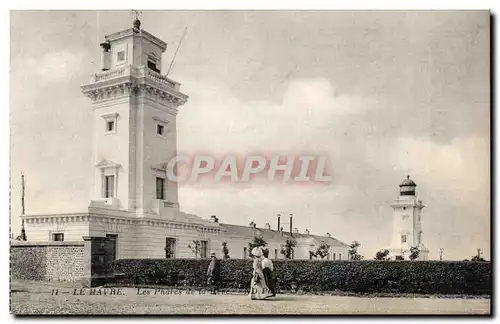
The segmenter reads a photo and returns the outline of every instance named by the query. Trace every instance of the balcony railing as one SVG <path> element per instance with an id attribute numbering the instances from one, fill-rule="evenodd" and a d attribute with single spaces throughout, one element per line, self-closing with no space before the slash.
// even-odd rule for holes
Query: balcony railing
<path id="1" fill-rule="evenodd" d="M 151 70 L 144 66 L 136 67 L 130 65 L 117 68 L 92 74 L 91 79 L 91 83 L 96 83 L 113 79 L 126 76 L 133 76 L 139 78 L 146 76 L 156 82 L 178 91 L 180 90 L 180 84 L 176 82 L 161 74 Z"/>
<path id="2" fill-rule="evenodd" d="M 178 86 L 179 84 L 160 74 L 144 67 L 143 70 L 144 68 L 147 72 L 147 76 L 151 78 L 155 81 L 159 83 L 163 84 L 176 90 L 178 90 Z"/>

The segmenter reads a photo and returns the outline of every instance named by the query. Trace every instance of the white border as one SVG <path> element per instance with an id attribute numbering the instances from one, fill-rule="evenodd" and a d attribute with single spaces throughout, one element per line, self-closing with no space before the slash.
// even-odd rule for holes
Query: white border
<path id="1" fill-rule="evenodd" d="M 11 7 L 2 11 L 2 17 L 3 27 L 0 32 L 4 46 L 2 52 L 2 85 L 4 108 L 0 110 L 3 115 L 0 119 L 0 141 L 4 155 L 0 161 L 2 173 L 0 181 L 3 185 L 0 195 L 1 204 L 3 208 L 2 219 L 5 223 L 3 237 L 6 241 L 10 236 L 7 230 L 10 226 L 9 211 L 9 163 L 10 159 L 9 124 L 9 75 L 9 49 L 10 15 L 8 10 L 33 9 L 122 9 L 126 10 L 140 6 L 143 10 L 161 8 L 166 5 L 163 9 L 316 9 L 420 9 L 424 10 L 431 9 L 492 9 L 494 13 L 498 13 L 499 1 L 486 1 L 482 0 L 468 1 L 456 1 L 416 0 L 399 1 L 395 0 L 389 1 L 320 1 L 316 0 L 300 1 L 282 1 L 258 0 L 222 1 L 218 0 L 204 1 L 183 0 L 176 3 L 169 2 L 149 1 L 134 2 L 130 1 L 121 1 L 104 5 L 102 1 L 90 0 L 77 2 L 51 1 L 18 1 L 12 2 L 2 2 L 2 4 L 8 3 Z M 5 243 L 2 247 L 2 283 L 0 290 L 3 294 L 3 302 L 8 302 L 9 283 L 7 279 L 9 272 L 9 265 L 6 261 L 9 255 L 9 247 Z M 247 322 L 252 319 L 233 318 L 228 321 Z M 35 319 L 39 322 L 51 322 L 53 318 L 47 317 L 42 319 Z M 259 322 L 274 321 L 278 319 L 258 318 Z M 349 322 L 358 322 L 366 320 L 366 318 L 350 319 Z M 144 319 L 134 317 L 133 322 L 142 322 Z M 498 33 L 495 31 L 495 43 L 498 44 Z M 498 150 L 498 138 L 495 138 L 495 149 Z M 499 226 L 496 221 L 495 230 L 498 236 Z M 8 317 L 7 308 L 4 303 L 3 311 Z M 497 200 L 499 194 L 498 189 L 493 199 Z M 14 317 L 9 315 L 8 322 L 14 321 Z M 109 321 L 113 318 L 105 318 L 97 321 Z M 496 113 L 495 121 L 498 126 L 498 113 Z M 89 319 L 77 318 L 84 323 Z M 494 60 L 498 61 L 498 52 L 497 50 Z M 429 321 L 432 319 L 426 318 L 418 321 Z M 496 249 L 493 258 L 497 259 Z M 440 318 L 436 318 L 431 321 L 440 321 Z M 500 24 L 496 16 L 496 25 Z M 175 318 L 168 318 L 169 322 Z M 210 319 L 214 322 L 219 319 Z M 494 180 L 498 185 L 496 176 Z M 307 319 L 301 318 L 301 322 Z M 498 283 L 497 279 L 493 280 Z"/>

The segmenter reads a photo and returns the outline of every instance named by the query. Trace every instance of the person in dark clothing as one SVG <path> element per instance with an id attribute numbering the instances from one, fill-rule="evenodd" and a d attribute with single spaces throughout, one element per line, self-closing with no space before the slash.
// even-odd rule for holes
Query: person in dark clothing
<path id="1" fill-rule="evenodd" d="M 266 284 L 271 294 L 269 297 L 275 297 L 276 295 L 276 286 L 275 281 L 272 261 L 268 258 L 269 254 L 269 250 L 264 248 L 263 252 L 262 269 L 264 276 Z"/>
<path id="2" fill-rule="evenodd" d="M 220 269 L 220 264 L 214 252 L 213 251 L 210 255 L 211 257 L 211 261 L 207 270 L 208 284 L 211 288 L 211 293 L 215 295 L 218 291 L 220 283 L 221 270 Z"/>

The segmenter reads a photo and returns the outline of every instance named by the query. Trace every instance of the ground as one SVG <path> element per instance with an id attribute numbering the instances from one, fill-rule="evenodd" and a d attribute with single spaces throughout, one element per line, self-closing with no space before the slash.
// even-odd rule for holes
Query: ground
<path id="1" fill-rule="evenodd" d="M 247 295 L 237 294 L 227 294 L 211 295 L 195 290 L 191 296 L 184 291 L 161 290 L 149 289 L 123 288 L 113 291 L 116 295 L 109 295 L 111 290 L 97 289 L 93 291 L 87 289 L 81 290 L 75 286 L 50 283 L 15 281 L 11 283 L 11 313 L 16 314 L 160 314 L 170 315 L 193 314 L 217 314 L 221 315 L 240 314 L 270 314 L 277 315 L 300 314 L 378 314 L 382 315 L 393 314 L 490 314 L 490 298 L 472 298 L 402 297 L 368 297 L 289 295 L 278 295 L 275 300 L 261 301 L 250 300 Z M 104 292 L 108 295 L 98 295 Z"/>

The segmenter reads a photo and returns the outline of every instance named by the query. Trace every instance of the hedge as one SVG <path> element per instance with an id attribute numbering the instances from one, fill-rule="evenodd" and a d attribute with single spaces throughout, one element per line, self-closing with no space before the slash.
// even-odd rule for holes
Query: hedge
<path id="1" fill-rule="evenodd" d="M 305 292 L 326 291 L 339 291 L 361 293 L 439 294 L 454 295 L 491 295 L 491 262 L 409 261 L 321 261 L 299 260 L 273 260 L 278 291 L 301 291 Z M 205 286 L 207 281 L 206 272 L 210 261 L 189 259 L 125 259 L 113 261 L 113 272 L 125 274 L 126 282 L 132 285 L 161 285 L 173 287 L 190 286 Z M 239 259 L 221 260 L 222 282 L 221 288 L 249 289 L 252 272 L 252 261 Z"/>

